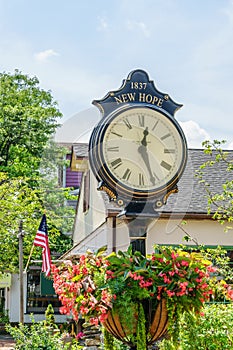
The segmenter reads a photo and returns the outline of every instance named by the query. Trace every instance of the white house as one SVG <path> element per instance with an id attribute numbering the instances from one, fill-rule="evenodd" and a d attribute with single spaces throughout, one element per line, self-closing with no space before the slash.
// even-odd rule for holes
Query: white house
<path id="1" fill-rule="evenodd" d="M 207 214 L 207 198 L 203 185 L 199 183 L 199 179 L 195 176 L 196 172 L 202 164 L 208 160 L 210 156 L 206 155 L 201 149 L 189 149 L 187 165 L 183 175 L 178 184 L 178 193 L 171 194 L 167 200 L 167 204 L 160 208 L 157 216 L 151 220 L 147 233 L 146 248 L 147 253 L 151 253 L 154 244 L 164 244 L 177 245 L 185 243 L 183 238 L 186 234 L 194 239 L 187 243 L 191 245 L 200 244 L 212 247 L 220 245 L 224 247 L 228 250 L 233 250 L 233 231 L 224 232 L 224 225 L 220 225 L 216 220 L 212 219 L 212 213 Z M 88 144 L 81 143 L 73 145 L 71 167 L 73 171 L 82 171 L 83 173 L 80 189 L 78 206 L 73 234 L 73 248 L 65 254 L 65 257 L 77 253 L 84 252 L 88 249 L 94 251 L 102 246 L 107 245 L 109 252 L 117 250 L 126 250 L 130 242 L 127 223 L 123 218 L 119 216 L 123 208 L 119 207 L 115 202 L 110 202 L 106 194 L 97 190 L 98 184 L 89 167 L 88 156 Z M 206 176 L 213 189 L 220 192 L 222 182 L 231 179 L 231 174 L 227 172 L 223 162 L 219 162 L 217 167 L 207 170 Z M 232 161 L 233 158 L 233 151 L 229 151 L 229 156 Z"/>

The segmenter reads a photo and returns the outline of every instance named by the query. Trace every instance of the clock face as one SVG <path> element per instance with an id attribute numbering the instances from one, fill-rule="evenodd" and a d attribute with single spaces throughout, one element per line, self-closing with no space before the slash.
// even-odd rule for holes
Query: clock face
<path id="1" fill-rule="evenodd" d="M 184 136 L 176 121 L 156 110 L 148 107 L 134 107 L 117 113 L 108 119 L 105 125 L 101 130 L 100 137 L 101 171 L 105 178 L 110 179 L 111 183 L 125 192 L 134 193 L 141 195 L 155 194 L 163 190 L 172 186 L 177 180 L 184 168 L 186 160 L 186 145 Z"/>

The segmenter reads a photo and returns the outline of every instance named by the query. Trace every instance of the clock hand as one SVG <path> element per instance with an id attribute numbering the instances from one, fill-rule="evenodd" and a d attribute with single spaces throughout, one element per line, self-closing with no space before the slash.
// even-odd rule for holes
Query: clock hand
<path id="1" fill-rule="evenodd" d="M 146 139 L 149 133 L 148 131 L 148 127 L 147 126 L 143 132 L 144 135 L 142 140 L 141 142 L 141 146 L 139 146 L 138 150 L 141 155 L 146 166 L 148 170 L 150 176 L 150 180 L 154 186 L 155 182 L 155 179 L 152 173 L 149 160 L 147 149 L 147 139 Z"/>
<path id="2" fill-rule="evenodd" d="M 155 179 L 152 173 L 149 160 L 147 149 L 145 145 L 141 144 L 138 149 L 138 151 L 141 155 L 144 162 L 146 166 L 150 176 L 150 180 L 153 185 L 155 184 Z"/>
<path id="3" fill-rule="evenodd" d="M 147 126 L 143 132 L 144 135 L 142 141 L 141 140 L 141 145 L 145 146 L 146 148 L 147 144 L 147 140 L 146 139 L 149 133 L 148 131 L 148 127 Z"/>

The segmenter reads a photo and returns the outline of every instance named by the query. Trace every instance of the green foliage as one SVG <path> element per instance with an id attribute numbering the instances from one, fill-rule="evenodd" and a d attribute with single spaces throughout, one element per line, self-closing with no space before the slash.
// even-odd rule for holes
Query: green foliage
<path id="1" fill-rule="evenodd" d="M 103 327 L 104 343 L 104 350 L 126 350 L 130 348 L 128 346 L 124 344 L 120 341 L 115 338 L 104 328 Z"/>
<path id="2" fill-rule="evenodd" d="M 51 331 L 50 327 L 45 326 L 42 322 L 37 323 L 32 319 L 32 325 L 25 325 L 19 324 L 19 327 L 7 325 L 5 329 L 9 332 L 16 342 L 15 349 L 22 350 L 40 350 L 44 349 L 49 350 L 61 350 L 65 349 L 61 337 L 60 333 L 55 333 L 55 334 Z"/>
<path id="3" fill-rule="evenodd" d="M 21 178 L 10 179 L 5 173 L 0 173 L 0 260 L 0 271 L 6 271 L 13 272 L 17 271 L 18 265 L 18 240 L 19 222 L 23 219 L 24 241 L 24 263 L 26 264 L 41 217 L 42 213 L 47 202 L 46 201 L 46 190 L 38 188 L 32 189 L 28 183 L 27 179 Z M 71 247 L 71 240 L 61 233 L 66 231 L 71 225 L 71 212 L 74 216 L 73 208 L 69 214 L 70 218 L 68 222 L 62 215 L 62 204 L 58 211 L 47 210 L 48 227 L 50 247 L 51 251 L 54 251 L 62 253 Z M 41 248 L 36 248 L 33 254 L 33 258 L 41 258 Z M 53 201 L 57 201 L 58 198 L 55 195 Z M 70 209 L 64 208 L 64 214 Z M 60 191 L 59 196 L 61 196 Z"/>
<path id="4" fill-rule="evenodd" d="M 206 305 L 201 316 L 190 313 L 186 313 L 182 319 L 181 322 L 179 341 L 179 350 L 201 350 L 205 349 L 212 350 L 226 350 L 233 349 L 233 304 L 213 304 L 211 305 Z M 160 350 L 178 350 L 171 340 L 164 340 L 159 347 Z"/>
<path id="5" fill-rule="evenodd" d="M 5 310 L 1 308 L 0 311 L 0 323 L 5 324 L 6 324 L 10 321 L 9 320 L 8 310 Z"/>
<path id="6" fill-rule="evenodd" d="M 46 326 L 55 327 L 55 319 L 53 306 L 50 304 L 49 304 L 46 310 L 45 315 L 45 321 L 44 323 Z"/>
<path id="7" fill-rule="evenodd" d="M 104 349 L 107 350 L 112 350 L 114 347 L 114 337 L 104 328 L 103 327 L 104 343 Z"/>
<path id="8" fill-rule="evenodd" d="M 61 334 L 55 322 L 54 315 L 54 311 L 51 305 L 49 305 L 45 313 L 46 319 L 45 321 L 37 322 L 37 324 L 31 315 L 32 324 L 25 325 L 19 324 L 17 328 L 17 326 L 12 326 L 9 324 L 6 325 L 6 329 L 11 335 L 16 342 L 15 350 L 24 350 L 76 350 L 84 348 L 78 344 L 78 340 L 72 338 L 69 342 L 65 343 L 65 336 L 68 334 Z"/>
<path id="9" fill-rule="evenodd" d="M 136 338 L 137 340 L 137 350 L 146 350 L 147 348 L 146 330 L 145 325 L 146 321 L 145 319 L 145 315 L 143 307 L 141 303 L 139 303 L 138 312 L 137 332 Z"/>
<path id="10" fill-rule="evenodd" d="M 35 172 L 38 172 L 40 164 L 41 156 L 44 150 L 44 146 L 54 133 L 58 125 L 56 120 L 62 116 L 57 107 L 57 103 L 53 101 L 52 94 L 39 88 L 39 80 L 35 77 L 31 78 L 17 70 L 15 70 L 14 74 L 0 73 L 0 89 L 1 93 L 0 106 L 0 166 L 2 171 L 6 172 L 11 176 L 35 176 Z"/>
<path id="11" fill-rule="evenodd" d="M 36 230 L 35 224 L 37 224 L 36 217 L 38 214 L 38 209 L 41 207 L 38 196 L 38 190 L 35 190 L 29 187 L 27 182 L 23 178 L 11 179 L 4 173 L 0 173 L 0 258 L 0 271 L 14 271 L 18 264 L 18 237 L 19 223 L 21 219 L 24 219 L 24 229 L 27 233 L 31 233 Z M 30 240 L 31 243 L 33 238 L 29 237 L 25 237 L 25 243 Z M 29 255 L 30 246 L 27 250 Z"/>
<path id="12" fill-rule="evenodd" d="M 233 181 L 232 177 L 233 165 L 233 159 L 229 157 L 229 152 L 223 150 L 222 147 L 227 141 L 222 141 L 214 140 L 213 142 L 207 141 L 203 142 L 204 149 L 204 153 L 209 156 L 209 160 L 202 165 L 197 173 L 197 175 L 207 194 L 208 202 L 208 210 L 209 214 L 213 213 L 213 218 L 218 220 L 221 224 L 226 223 L 227 225 L 226 229 L 231 228 L 231 223 L 233 220 Z M 206 171 L 208 168 L 213 172 L 219 173 L 220 167 L 221 165 L 221 170 L 224 169 L 225 173 L 224 177 L 226 180 L 221 183 L 219 187 L 214 184 L 210 183 Z"/>
<path id="13" fill-rule="evenodd" d="M 65 166 L 64 156 L 68 150 L 56 145 L 51 139 L 58 125 L 57 120 L 61 115 L 51 94 L 39 88 L 39 80 L 35 77 L 31 78 L 16 70 L 13 74 L 0 73 L 0 192 L 0 271 L 17 272 L 18 264 L 18 232 L 19 222 L 23 219 L 24 241 L 24 263 L 26 264 L 42 213 L 46 210 L 48 225 L 50 251 L 62 254 L 72 246 L 71 239 L 64 235 L 72 230 L 73 220 L 75 213 L 73 208 L 67 206 L 67 200 L 71 198 L 68 189 L 62 189 L 58 181 L 58 168 Z M 37 247 L 33 253 L 32 259 L 41 259 L 41 248 Z"/>

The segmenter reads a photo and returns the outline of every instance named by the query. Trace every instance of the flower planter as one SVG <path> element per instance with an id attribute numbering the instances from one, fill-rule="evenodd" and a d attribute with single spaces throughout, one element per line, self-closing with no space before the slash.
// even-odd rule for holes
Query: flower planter
<path id="1" fill-rule="evenodd" d="M 137 329 L 138 315 L 137 311 L 135 309 L 134 318 L 130 320 L 127 320 L 127 309 L 126 312 L 126 318 L 121 320 L 116 310 L 109 310 L 107 319 L 103 324 L 106 329 L 110 333 L 116 338 L 129 346 L 133 346 L 132 340 L 132 336 L 136 336 Z M 166 306 L 166 300 L 164 299 L 158 303 L 156 308 L 154 312 L 150 312 L 146 316 L 146 321 L 147 345 L 150 345 L 155 342 L 159 340 L 166 334 L 168 326 L 168 314 Z"/>
<path id="2" fill-rule="evenodd" d="M 133 252 L 131 245 L 126 252 L 119 251 L 108 256 L 103 255 L 105 248 L 94 253 L 90 252 L 62 263 L 57 267 L 53 265 L 52 270 L 54 278 L 54 286 L 62 305 L 60 311 L 64 314 L 72 314 L 73 320 L 78 320 L 80 315 L 93 326 L 103 323 L 108 332 L 118 339 L 127 344 L 134 350 L 136 345 L 141 350 L 161 339 L 168 330 L 168 318 L 171 325 L 179 320 L 179 316 L 188 310 L 198 313 L 203 305 L 204 301 L 208 301 L 212 291 L 210 285 L 210 272 L 215 271 L 210 262 L 199 252 L 186 252 L 180 248 L 174 249 L 170 247 L 156 247 L 156 251 L 146 258 L 139 251 Z M 174 339 L 179 339 L 179 327 L 169 327 L 169 335 Z"/>

